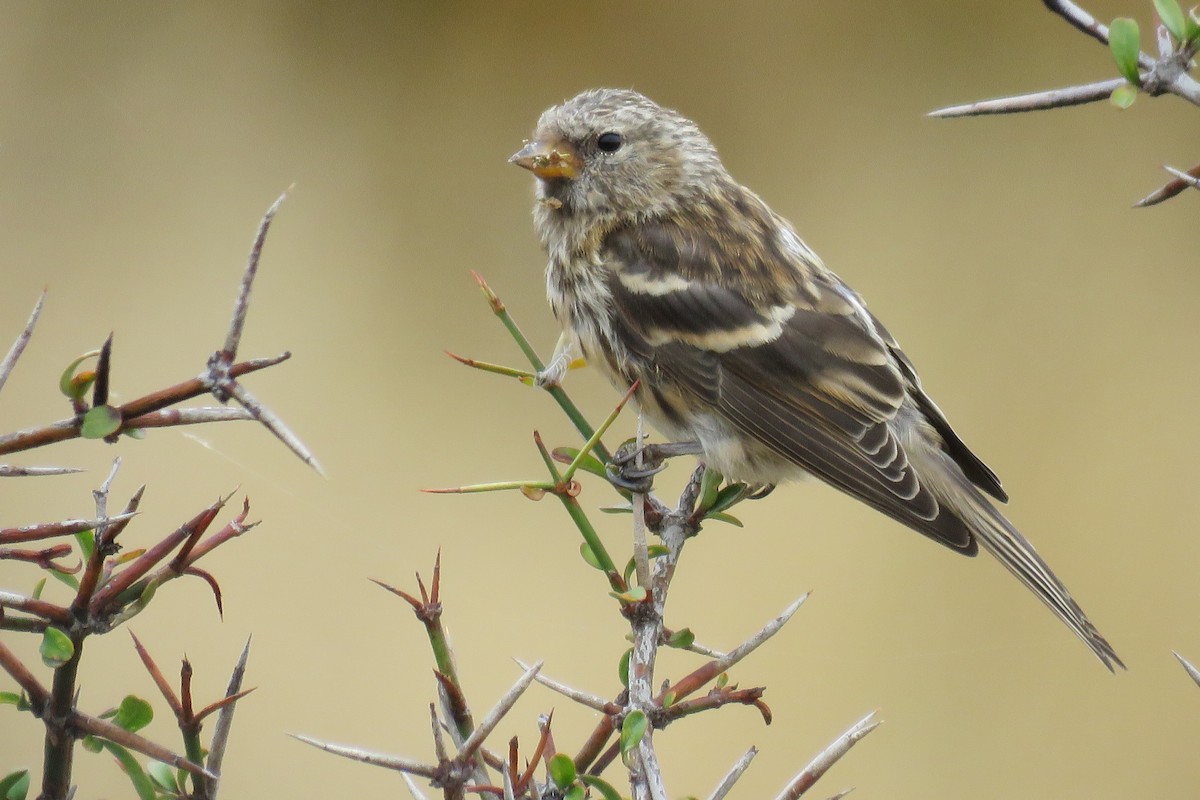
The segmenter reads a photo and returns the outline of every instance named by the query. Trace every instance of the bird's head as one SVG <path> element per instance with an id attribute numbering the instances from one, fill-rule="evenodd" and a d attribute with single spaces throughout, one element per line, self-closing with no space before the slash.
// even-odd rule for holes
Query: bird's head
<path id="1" fill-rule="evenodd" d="M 508 160 L 532 172 L 538 179 L 538 198 L 543 207 L 569 215 L 583 214 L 600 219 L 627 219 L 671 212 L 705 186 L 711 186 L 725 174 L 713 145 L 693 122 L 633 91 L 595 88 L 542 113 L 532 138 Z"/>

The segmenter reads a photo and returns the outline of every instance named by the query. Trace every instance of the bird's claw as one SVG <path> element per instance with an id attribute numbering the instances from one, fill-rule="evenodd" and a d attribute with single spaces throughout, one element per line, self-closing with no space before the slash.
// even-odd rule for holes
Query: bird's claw
<path id="1" fill-rule="evenodd" d="M 647 444 L 639 447 L 636 442 L 631 441 L 624 444 L 617 449 L 607 467 L 608 478 L 613 485 L 634 493 L 648 494 L 652 490 L 654 476 L 666 468 L 666 459 L 675 456 L 700 452 L 696 443 L 673 443 Z"/>

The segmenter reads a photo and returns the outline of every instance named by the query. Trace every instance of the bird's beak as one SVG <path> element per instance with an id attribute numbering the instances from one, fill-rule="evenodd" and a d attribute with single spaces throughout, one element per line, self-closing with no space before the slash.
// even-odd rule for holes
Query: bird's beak
<path id="1" fill-rule="evenodd" d="M 578 174 L 581 160 L 570 146 L 560 141 L 550 142 L 542 140 L 534 140 L 525 143 L 523 147 L 509 158 L 509 162 L 528 170 L 541 179 L 574 179 Z"/>

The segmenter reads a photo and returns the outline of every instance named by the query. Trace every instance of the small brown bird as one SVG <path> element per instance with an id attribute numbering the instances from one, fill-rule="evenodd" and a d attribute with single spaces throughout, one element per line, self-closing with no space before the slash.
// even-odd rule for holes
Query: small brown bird
<path id="1" fill-rule="evenodd" d="M 998 478 L 961 440 L 922 387 L 913 364 L 859 296 L 827 268 L 787 222 L 726 172 L 711 141 L 689 120 L 633 91 L 597 88 L 542 113 L 532 139 L 509 160 L 536 175 L 535 229 L 548 255 L 547 297 L 565 333 L 546 378 L 559 379 L 575 345 L 622 390 L 640 380 L 637 401 L 660 431 L 727 477 L 766 486 L 809 473 L 957 552 L 972 556 L 980 543 L 1055 612 L 1110 670 L 1123 663 L 1030 543 L 984 496 L 1008 500 Z"/>

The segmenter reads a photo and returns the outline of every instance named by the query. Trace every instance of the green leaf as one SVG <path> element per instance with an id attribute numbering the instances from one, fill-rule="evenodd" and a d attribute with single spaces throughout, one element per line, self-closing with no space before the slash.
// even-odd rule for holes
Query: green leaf
<path id="1" fill-rule="evenodd" d="M 741 482 L 736 482 L 730 484 L 722 489 L 719 493 L 715 501 L 709 508 L 710 513 L 720 512 L 729 508 L 744 499 L 749 492 L 749 485 Z"/>
<path id="2" fill-rule="evenodd" d="M 624 603 L 636 603 L 644 601 L 648 595 L 647 590 L 641 586 L 635 586 L 624 592 L 610 592 L 609 595 Z"/>
<path id="3" fill-rule="evenodd" d="M 168 765 L 152 759 L 147 765 L 146 771 L 151 780 L 167 793 L 177 795 L 182 794 L 182 790 L 176 778 L 175 770 Z"/>
<path id="4" fill-rule="evenodd" d="M 674 648 L 686 649 L 694 643 L 695 639 L 694 633 L 688 628 L 684 628 L 673 633 L 671 637 L 667 640 L 667 645 Z"/>
<path id="5" fill-rule="evenodd" d="M 87 372 L 76 375 L 75 371 L 78 366 L 89 358 L 99 357 L 100 350 L 93 350 L 78 357 L 69 364 L 60 376 L 59 387 L 62 394 L 71 399 L 81 399 L 95 380 L 94 372 Z"/>
<path id="6" fill-rule="evenodd" d="M 1187 43 L 1192 43 L 1200 39 L 1200 15 L 1197 14 L 1197 8 L 1191 8 L 1185 21 L 1185 31 Z"/>
<path id="7" fill-rule="evenodd" d="M 729 514 L 721 512 L 717 512 L 715 513 L 709 513 L 705 518 L 730 524 L 740 528 L 745 526 L 739 519 Z"/>
<path id="8" fill-rule="evenodd" d="M 122 701 L 113 720 L 114 724 L 130 732 L 136 732 L 150 723 L 153 719 L 153 709 L 147 701 L 133 695 L 128 695 Z"/>
<path id="9" fill-rule="evenodd" d="M 667 546 L 660 544 L 652 544 L 647 547 L 647 554 L 650 559 L 657 558 L 666 555 L 670 552 Z"/>
<path id="10" fill-rule="evenodd" d="M 583 800 L 586 789 L 582 784 L 574 784 L 563 795 L 564 800 Z"/>
<path id="11" fill-rule="evenodd" d="M 16 706 L 19 706 L 21 702 L 21 695 L 13 692 L 0 692 L 0 705 L 9 704 Z"/>
<path id="12" fill-rule="evenodd" d="M 618 673 L 622 686 L 628 689 L 629 685 L 629 671 L 630 661 L 632 654 L 632 648 L 624 652 L 619 662 Z"/>
<path id="13" fill-rule="evenodd" d="M 589 452 L 580 462 L 577 468 L 605 479 L 608 477 L 603 463 Z M 580 452 L 578 448 L 560 447 L 552 450 L 552 454 L 559 462 L 571 464 Z"/>
<path id="14" fill-rule="evenodd" d="M 561 790 L 565 790 L 576 781 L 576 769 L 572 758 L 564 753 L 559 753 L 550 760 L 548 767 L 549 779 Z"/>
<path id="15" fill-rule="evenodd" d="M 100 753 L 103 749 L 103 744 L 102 740 L 93 735 L 88 734 L 82 739 L 82 745 L 85 750 L 94 753 Z"/>
<path id="16" fill-rule="evenodd" d="M 604 800 L 622 800 L 620 795 L 613 786 L 603 779 L 597 776 L 585 774 L 579 776 L 580 781 L 588 786 L 597 790 Z"/>
<path id="17" fill-rule="evenodd" d="M 648 720 L 646 714 L 639 708 L 627 714 L 623 721 L 620 736 L 620 752 L 624 758 L 630 751 L 637 747 L 645 734 L 648 726 Z"/>
<path id="18" fill-rule="evenodd" d="M 1154 0 L 1154 6 L 1163 24 L 1178 42 L 1185 42 L 1188 37 L 1186 18 L 1177 0 Z"/>
<path id="19" fill-rule="evenodd" d="M 78 579 L 73 575 L 59 572 L 55 570 L 51 570 L 49 574 L 62 583 L 74 590 L 77 590 L 79 586 Z"/>
<path id="20" fill-rule="evenodd" d="M 1132 84 L 1126 83 L 1116 88 L 1110 96 L 1110 102 L 1118 108 L 1123 110 L 1129 108 L 1135 101 L 1137 97 L 1138 91 L 1137 87 Z"/>
<path id="21" fill-rule="evenodd" d="M 125 748 L 112 742 L 101 739 L 103 747 L 115 757 L 123 770 L 130 779 L 140 800 L 156 800 L 157 795 L 153 783 L 138 763 L 134 756 Z"/>
<path id="22" fill-rule="evenodd" d="M 82 437 L 88 439 L 101 439 L 114 433 L 119 429 L 122 421 L 119 410 L 109 405 L 103 405 L 91 408 L 84 415 L 80 431 Z"/>
<path id="23" fill-rule="evenodd" d="M 580 553 L 584 561 L 590 566 L 598 570 L 603 571 L 603 567 L 600 563 L 593 550 L 587 542 L 583 542 L 580 546 Z"/>
<path id="24" fill-rule="evenodd" d="M 83 561 L 89 561 L 94 550 L 95 535 L 93 529 L 89 529 L 75 534 L 75 538 L 80 548 Z"/>
<path id="25" fill-rule="evenodd" d="M 42 577 L 35 585 L 32 595 L 33 599 L 40 599 L 46 583 L 46 578 Z"/>
<path id="26" fill-rule="evenodd" d="M 25 800 L 30 786 L 30 778 L 29 769 L 12 772 L 0 779 L 0 800 Z"/>
<path id="27" fill-rule="evenodd" d="M 130 438 L 137 440 L 145 439 L 146 433 L 145 429 L 139 428 L 128 428 L 122 433 Z"/>
<path id="28" fill-rule="evenodd" d="M 59 628 L 51 626 L 44 629 L 40 652 L 43 663 L 48 667 L 55 669 L 65 664 L 73 657 L 75 650 L 74 644 L 68 635 Z"/>
<path id="29" fill-rule="evenodd" d="M 1109 29 L 1109 45 L 1119 72 L 1131 83 L 1135 85 L 1140 85 L 1141 79 L 1138 70 L 1138 58 L 1140 54 L 1140 34 L 1137 22 L 1130 18 L 1119 17 L 1113 20 Z"/>
<path id="30" fill-rule="evenodd" d="M 674 705 L 677 699 L 676 693 L 673 691 L 667 691 L 662 695 L 661 705 L 664 710 Z"/>
<path id="31" fill-rule="evenodd" d="M 715 682 L 715 688 L 722 689 L 728 685 L 729 681 L 729 677 L 728 672 L 722 672 L 717 678 Z"/>
<path id="32" fill-rule="evenodd" d="M 700 487 L 698 507 L 706 510 L 712 508 L 716 501 L 719 495 L 720 485 L 723 479 L 720 473 L 713 469 L 707 468 L 703 473 Z"/>

